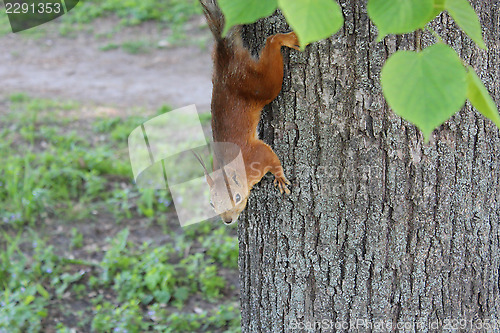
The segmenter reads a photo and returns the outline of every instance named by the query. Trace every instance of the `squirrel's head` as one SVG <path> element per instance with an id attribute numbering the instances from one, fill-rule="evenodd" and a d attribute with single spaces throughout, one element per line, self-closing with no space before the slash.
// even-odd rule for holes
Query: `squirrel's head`
<path id="1" fill-rule="evenodd" d="M 225 224 L 230 225 L 236 221 L 243 210 L 245 209 L 250 192 L 250 189 L 247 182 L 246 173 L 244 166 L 240 169 L 234 167 L 234 165 L 226 165 L 216 170 L 210 175 L 203 161 L 200 156 L 193 152 L 193 153 L 204 169 L 206 180 L 210 188 L 210 203 L 215 212 L 219 215 Z"/>
<path id="2" fill-rule="evenodd" d="M 245 209 L 250 191 L 246 181 L 246 177 L 242 176 L 233 168 L 227 166 L 222 170 L 218 170 L 212 178 L 206 173 L 207 182 L 210 187 L 211 204 L 215 211 L 222 219 L 225 224 L 229 225 L 236 221 L 243 210 Z"/>

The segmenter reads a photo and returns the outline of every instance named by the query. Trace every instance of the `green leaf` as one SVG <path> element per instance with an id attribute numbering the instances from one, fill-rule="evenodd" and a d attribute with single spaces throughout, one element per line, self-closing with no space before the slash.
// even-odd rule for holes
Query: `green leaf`
<path id="1" fill-rule="evenodd" d="M 41 310 L 37 312 L 37 315 L 43 318 L 47 317 L 48 313 L 47 310 Z"/>
<path id="2" fill-rule="evenodd" d="M 455 21 L 466 34 L 481 48 L 486 49 L 486 46 L 482 37 L 481 26 L 477 15 L 468 0 L 446 0 L 445 5 L 446 10 L 449 12 Z"/>
<path id="3" fill-rule="evenodd" d="M 174 297 L 181 302 L 182 302 L 186 301 L 189 297 L 189 289 L 186 287 L 177 287 L 177 288 L 174 293 Z"/>
<path id="4" fill-rule="evenodd" d="M 167 291 L 155 290 L 154 289 L 153 294 L 155 298 L 158 302 L 167 304 L 171 298 L 171 293 Z"/>
<path id="5" fill-rule="evenodd" d="M 341 9 L 335 0 L 278 0 L 278 4 L 289 24 L 296 33 L 300 42 L 301 48 L 312 42 L 326 38 L 336 33 L 343 25 L 344 20 Z"/>
<path id="6" fill-rule="evenodd" d="M 32 303 L 35 299 L 35 296 L 31 295 L 29 295 L 24 299 L 23 303 L 24 305 L 28 305 Z"/>
<path id="7" fill-rule="evenodd" d="M 466 98 L 466 72 L 459 57 L 452 48 L 444 44 L 435 44 L 418 53 L 407 51 L 398 51 L 388 59 L 381 72 L 381 81 L 384 94 L 388 103 L 395 113 L 414 124 L 423 132 L 424 137 L 427 142 L 432 131 L 443 123 L 463 106 Z"/>
<path id="8" fill-rule="evenodd" d="M 376 41 L 380 41 L 388 34 L 397 34 L 408 33 L 423 27 L 430 21 L 434 8 L 434 0 L 394 0 L 390 1 L 386 0 L 369 0 L 367 7 L 368 13 L 371 19 L 376 25 L 379 31 L 379 35 Z"/>
<path id="9" fill-rule="evenodd" d="M 500 128 L 500 116 L 495 103 L 488 92 L 486 88 L 482 82 L 473 69 L 469 66 L 467 77 L 467 97 L 473 106 L 482 114 L 486 117 L 494 122 L 496 126 Z"/>
<path id="10" fill-rule="evenodd" d="M 235 25 L 252 23 L 261 18 L 271 15 L 277 8 L 277 0 L 237 0 L 239 1 L 231 0 L 219 0 L 218 3 L 225 17 L 225 24 L 223 32 L 224 37 L 231 27 Z"/>
<path id="11" fill-rule="evenodd" d="M 36 289 L 40 295 L 46 299 L 50 299 L 50 295 L 48 291 L 40 284 L 37 284 L 36 287 Z"/>
<path id="12" fill-rule="evenodd" d="M 151 291 L 155 290 L 157 285 L 161 280 L 162 278 L 159 270 L 155 267 L 154 267 L 147 273 L 144 279 L 147 288 Z"/>

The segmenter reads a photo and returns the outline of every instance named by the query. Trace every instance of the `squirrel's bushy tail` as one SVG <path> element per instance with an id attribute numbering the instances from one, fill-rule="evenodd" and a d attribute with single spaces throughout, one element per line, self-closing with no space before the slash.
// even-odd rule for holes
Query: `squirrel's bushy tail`
<path id="1" fill-rule="evenodd" d="M 231 49 L 234 43 L 240 43 L 241 38 L 239 33 L 240 29 L 239 27 L 234 27 L 229 30 L 225 37 L 222 37 L 222 33 L 224 28 L 225 19 L 223 13 L 218 5 L 216 0 L 199 0 L 204 12 L 209 27 L 213 34 L 215 39 L 218 44 L 224 44 Z"/>
<path id="2" fill-rule="evenodd" d="M 224 25 L 224 17 L 220 9 L 217 4 L 216 0 L 200 0 L 201 5 L 209 27 L 216 40 L 218 41 L 222 40 L 222 33 Z"/>

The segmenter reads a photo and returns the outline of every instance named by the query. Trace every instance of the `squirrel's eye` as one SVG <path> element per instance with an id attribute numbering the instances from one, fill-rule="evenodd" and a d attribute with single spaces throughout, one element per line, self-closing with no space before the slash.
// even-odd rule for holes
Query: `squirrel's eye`
<path id="1" fill-rule="evenodd" d="M 215 208 L 213 203 L 214 202 L 210 201 L 210 206 L 213 208 Z"/>
<path id="2" fill-rule="evenodd" d="M 241 200 L 241 198 L 240 194 L 236 194 L 235 197 L 236 204 L 237 202 L 238 204 Z"/>

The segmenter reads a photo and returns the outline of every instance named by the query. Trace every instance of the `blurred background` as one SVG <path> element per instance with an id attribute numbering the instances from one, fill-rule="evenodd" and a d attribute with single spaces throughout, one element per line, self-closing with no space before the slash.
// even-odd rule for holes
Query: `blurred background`
<path id="1" fill-rule="evenodd" d="M 84 0 L 67 14 L 43 25 L 15 34 L 11 32 L 4 5 L 0 2 L 0 261 L 0 332 L 240 332 L 238 269 L 238 245 L 235 226 L 227 227 L 217 220 L 180 228 L 168 190 L 141 190 L 135 186 L 128 156 L 127 139 L 131 131 L 146 120 L 178 107 L 196 103 L 204 127 L 209 130 L 212 63 L 210 58 L 212 39 L 196 0 Z"/>

